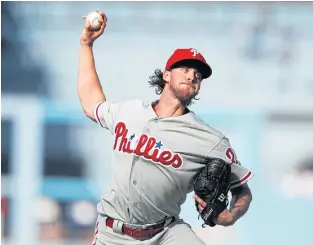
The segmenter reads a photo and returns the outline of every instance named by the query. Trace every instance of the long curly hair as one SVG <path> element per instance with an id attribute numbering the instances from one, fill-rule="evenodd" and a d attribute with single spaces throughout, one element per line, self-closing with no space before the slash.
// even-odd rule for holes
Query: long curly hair
<path id="1" fill-rule="evenodd" d="M 158 95 L 162 94 L 164 88 L 166 83 L 163 79 L 163 72 L 159 68 L 155 70 L 152 76 L 149 76 L 149 80 L 148 82 L 150 85 L 150 87 L 154 87 L 155 89 L 156 94 Z M 198 100 L 200 99 L 195 97 L 186 105 L 188 106 L 194 103 L 193 100 Z"/>
<path id="2" fill-rule="evenodd" d="M 154 87 L 155 89 L 156 94 L 160 95 L 162 93 L 165 86 L 165 81 L 163 79 L 163 71 L 162 73 L 161 69 L 156 69 L 151 77 L 150 75 L 149 77 L 149 81 L 150 87 Z"/>

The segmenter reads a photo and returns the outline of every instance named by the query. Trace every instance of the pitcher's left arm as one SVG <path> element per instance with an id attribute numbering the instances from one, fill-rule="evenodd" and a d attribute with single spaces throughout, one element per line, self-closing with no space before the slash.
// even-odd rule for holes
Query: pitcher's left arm
<path id="1" fill-rule="evenodd" d="M 233 219 L 233 223 L 234 223 L 244 215 L 248 210 L 250 206 L 250 204 L 252 200 L 252 193 L 247 183 L 243 185 L 239 186 L 232 189 L 231 188 L 232 199 L 231 197 L 230 210 L 229 210 Z"/>

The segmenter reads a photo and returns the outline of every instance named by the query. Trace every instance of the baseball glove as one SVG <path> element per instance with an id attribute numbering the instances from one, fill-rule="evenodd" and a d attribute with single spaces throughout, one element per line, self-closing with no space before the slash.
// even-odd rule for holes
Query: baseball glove
<path id="1" fill-rule="evenodd" d="M 217 224 L 214 223 L 215 218 L 227 207 L 228 203 L 228 193 L 230 185 L 230 181 L 231 169 L 230 165 L 223 160 L 218 158 L 214 158 L 209 161 L 203 170 L 196 176 L 194 184 L 194 190 L 195 194 L 201 198 L 207 204 L 199 216 L 203 219 L 204 223 L 202 226 L 207 225 L 213 227 Z M 198 203 L 196 200 L 196 208 L 199 213 Z"/>

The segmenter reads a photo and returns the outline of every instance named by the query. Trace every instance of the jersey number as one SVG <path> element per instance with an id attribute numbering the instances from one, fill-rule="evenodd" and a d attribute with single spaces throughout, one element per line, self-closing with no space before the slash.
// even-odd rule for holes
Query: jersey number
<path id="1" fill-rule="evenodd" d="M 229 160 L 233 163 L 237 163 L 237 158 L 235 153 L 232 148 L 228 148 L 226 151 L 226 155 Z"/>

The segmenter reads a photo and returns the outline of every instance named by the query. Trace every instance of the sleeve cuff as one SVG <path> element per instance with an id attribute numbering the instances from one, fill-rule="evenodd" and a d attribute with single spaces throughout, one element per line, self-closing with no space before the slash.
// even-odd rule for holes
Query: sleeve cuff
<path id="1" fill-rule="evenodd" d="M 104 127 L 104 125 L 99 116 L 99 112 L 101 109 L 102 104 L 103 106 L 104 101 L 103 101 L 99 103 L 95 106 L 94 113 L 94 115 L 97 122 L 103 129 Z"/>
<path id="2" fill-rule="evenodd" d="M 243 177 L 231 183 L 230 188 L 231 189 L 242 185 L 246 183 L 253 177 L 253 173 L 250 171 L 248 171 L 245 175 L 241 176 Z"/>

